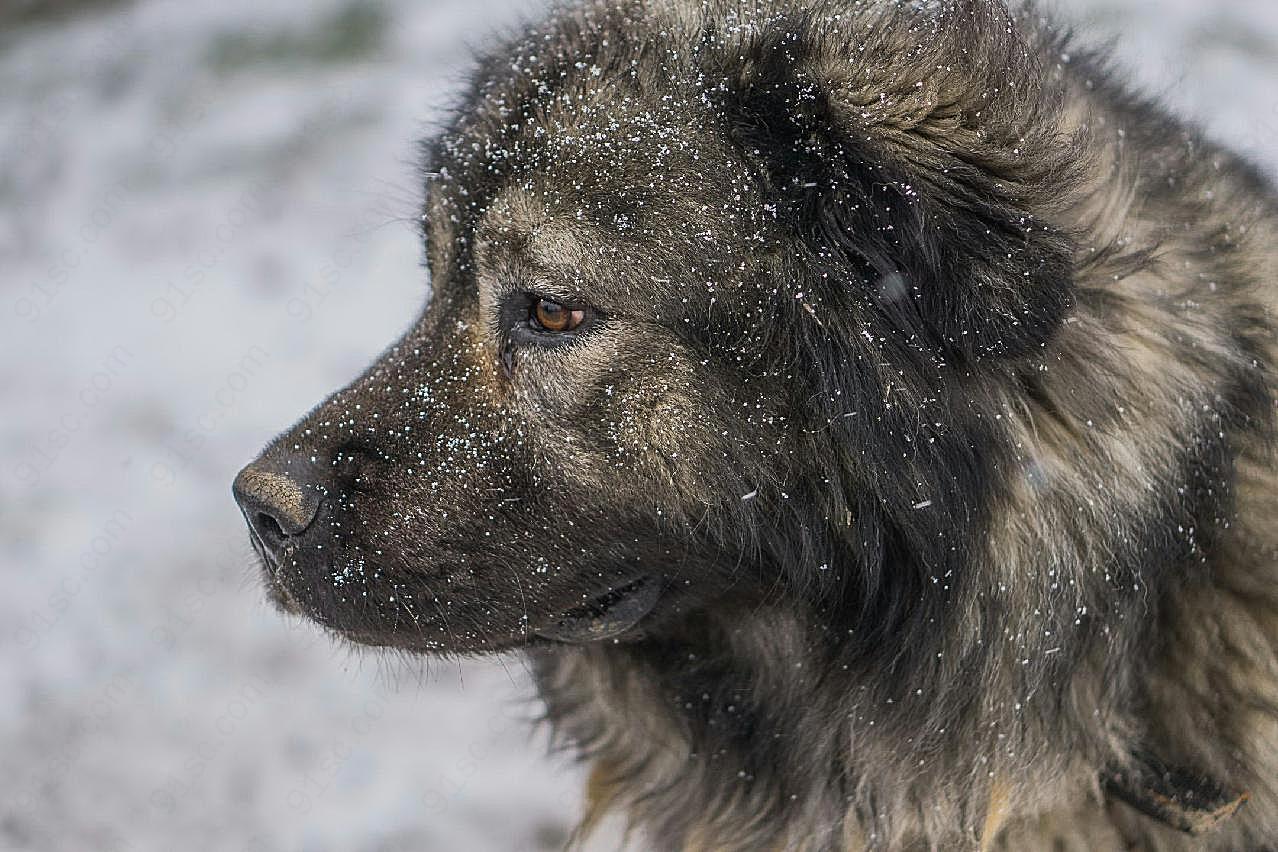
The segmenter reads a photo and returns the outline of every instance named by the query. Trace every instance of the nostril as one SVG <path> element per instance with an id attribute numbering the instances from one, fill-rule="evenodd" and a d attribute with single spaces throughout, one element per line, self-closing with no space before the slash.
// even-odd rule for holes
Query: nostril
<path id="1" fill-rule="evenodd" d="M 269 514 L 263 513 L 259 513 L 257 517 L 257 526 L 260 531 L 277 538 L 285 538 L 287 535 L 277 520 Z"/>

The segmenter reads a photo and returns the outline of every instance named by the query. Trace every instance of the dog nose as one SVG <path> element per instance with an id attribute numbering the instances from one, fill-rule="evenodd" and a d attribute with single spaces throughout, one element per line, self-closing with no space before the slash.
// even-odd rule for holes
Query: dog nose
<path id="1" fill-rule="evenodd" d="M 285 540 L 299 536 L 307 530 L 316 518 L 322 501 L 321 495 L 293 475 L 260 460 L 245 467 L 237 476 L 233 485 L 233 493 L 253 531 L 266 547 L 273 549 L 283 544 Z"/>

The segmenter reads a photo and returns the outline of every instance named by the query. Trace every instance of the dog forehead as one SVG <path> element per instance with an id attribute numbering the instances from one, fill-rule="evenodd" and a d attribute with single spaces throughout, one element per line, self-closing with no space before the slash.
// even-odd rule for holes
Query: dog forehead
<path id="1" fill-rule="evenodd" d="M 526 287 L 566 299 L 589 299 L 600 303 L 615 304 L 636 292 L 635 279 L 653 280 L 650 274 L 651 250 L 640 243 L 620 241 L 617 226 L 553 208 L 543 197 L 516 185 L 503 191 L 480 217 L 475 250 L 481 295 L 499 297 L 502 291 L 514 287 Z"/>
<path id="2" fill-rule="evenodd" d="M 521 262 L 544 268 L 578 268 L 584 265 L 599 247 L 599 240 L 591 234 L 592 229 L 580 219 L 556 218 L 544 200 L 519 187 L 509 187 L 498 195 L 481 216 L 476 232 L 476 255 L 481 271 L 489 271 L 502 264 Z"/>
<path id="3" fill-rule="evenodd" d="M 593 302 L 602 307 L 622 307 L 637 302 L 687 302 L 700 293 L 708 296 L 736 286 L 752 263 L 739 229 L 740 210 L 730 213 L 703 204 L 640 212 L 628 211 L 624 204 L 607 216 L 582 216 L 578 210 L 549 203 L 544 193 L 529 191 L 520 185 L 506 188 L 483 213 L 476 234 L 475 254 L 481 289 L 501 291 L 521 286 L 541 290 L 545 295 Z"/>

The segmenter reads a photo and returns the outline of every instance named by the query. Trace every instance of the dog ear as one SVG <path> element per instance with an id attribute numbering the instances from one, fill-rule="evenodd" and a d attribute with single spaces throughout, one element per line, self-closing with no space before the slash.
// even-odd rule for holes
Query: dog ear
<path id="1" fill-rule="evenodd" d="M 943 354 L 970 359 L 1023 356 L 1043 347 L 1063 321 L 1072 303 L 1074 244 L 1068 235 L 1034 215 L 1057 201 L 1057 189 L 1069 174 L 1070 141 L 1058 133 L 1043 73 L 1032 64 L 1004 10 L 996 4 L 972 0 L 945 14 L 898 10 L 856 32 L 857 40 L 830 34 L 829 22 L 801 16 L 774 22 L 729 59 L 726 113 L 740 150 L 759 167 L 779 220 L 807 251 L 806 266 L 868 308 L 870 320 Z"/>

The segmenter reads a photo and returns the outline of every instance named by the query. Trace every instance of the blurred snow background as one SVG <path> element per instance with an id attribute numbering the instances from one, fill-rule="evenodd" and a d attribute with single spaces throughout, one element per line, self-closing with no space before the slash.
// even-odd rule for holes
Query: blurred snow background
<path id="1" fill-rule="evenodd" d="M 386 660 L 337 647 L 309 626 L 282 620 L 263 601 L 229 485 L 234 473 L 272 435 L 357 372 L 412 319 L 426 290 L 412 227 L 418 196 L 413 140 L 431 131 L 485 34 L 537 11 L 535 0 L 222 0 L 218 5 L 159 0 L 0 2 L 0 589 L 0 850 L 536 850 L 561 848 L 577 808 L 582 778 L 524 723 L 537 710 L 519 657 L 463 665 Z M 1138 81 L 1278 172 L 1278 5 L 1269 0 L 1059 0 L 1057 6 L 1093 41 L 1109 37 Z"/>

